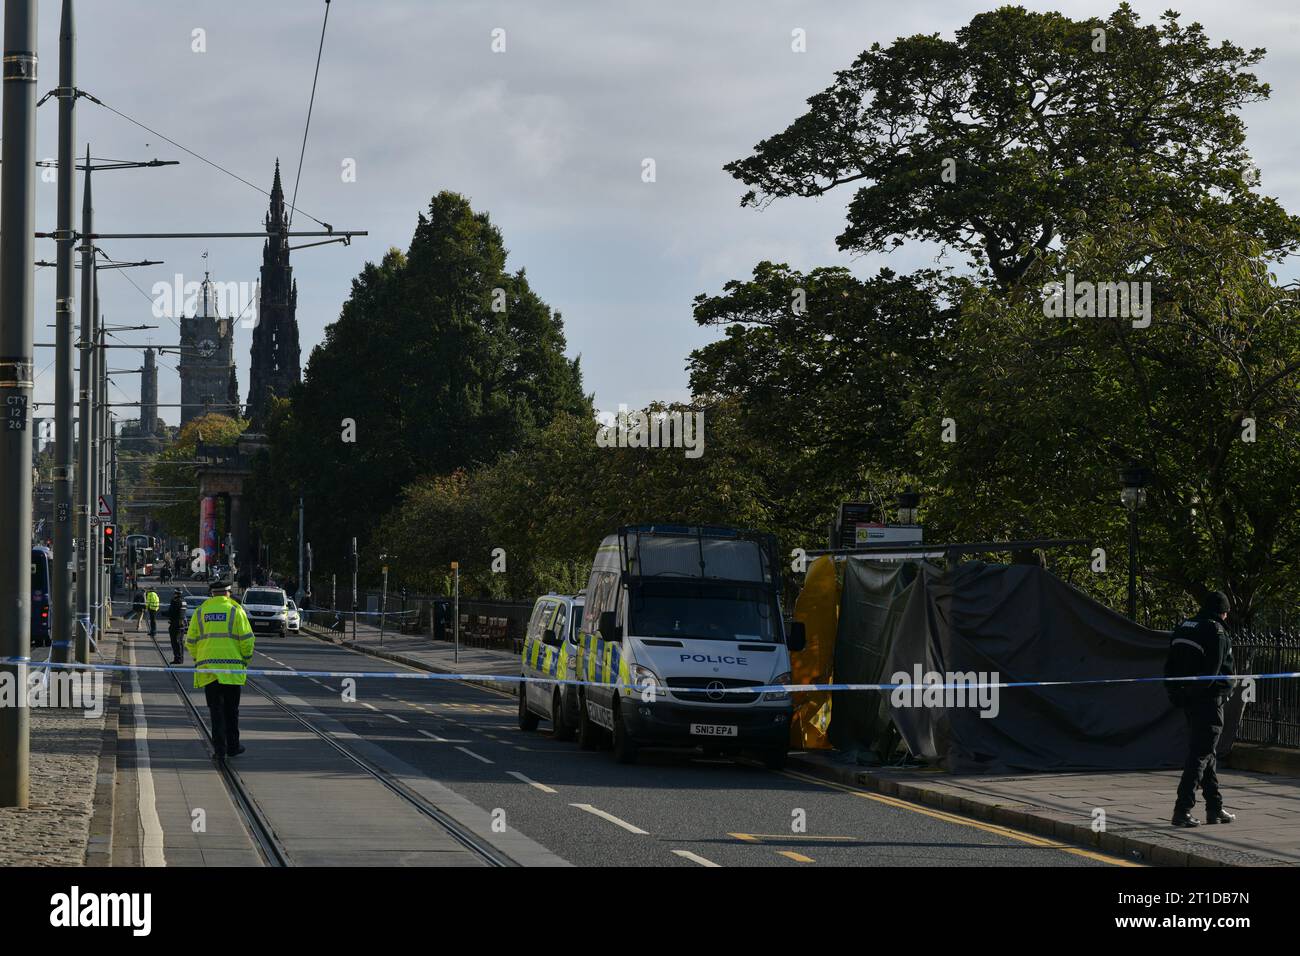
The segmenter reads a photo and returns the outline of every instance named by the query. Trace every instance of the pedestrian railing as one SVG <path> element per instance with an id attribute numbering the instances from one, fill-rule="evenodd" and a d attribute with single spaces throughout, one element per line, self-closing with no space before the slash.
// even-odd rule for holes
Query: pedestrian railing
<path id="1" fill-rule="evenodd" d="M 1254 701 L 1246 703 L 1236 737 L 1237 741 L 1300 748 L 1300 679 L 1268 679 L 1255 682 Z M 1269 627 L 1238 630 L 1232 634 L 1235 671 L 1239 674 L 1300 672 L 1300 629 L 1288 627 Z"/>

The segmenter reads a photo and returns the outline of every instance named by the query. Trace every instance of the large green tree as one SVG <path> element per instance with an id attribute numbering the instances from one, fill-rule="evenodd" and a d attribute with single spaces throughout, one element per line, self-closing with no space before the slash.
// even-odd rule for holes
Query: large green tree
<path id="1" fill-rule="evenodd" d="M 450 561 L 460 562 L 462 593 L 521 598 L 552 590 L 573 591 L 584 587 L 600 539 L 625 524 L 678 522 L 725 525 L 769 529 L 773 515 L 766 507 L 762 475 L 749 461 L 752 454 L 732 404 L 721 403 L 701 408 L 653 406 L 651 412 L 702 412 L 704 425 L 702 455 L 689 458 L 681 448 L 602 447 L 596 440 L 597 420 L 588 416 L 562 415 L 491 465 L 414 482 L 406 489 L 403 505 L 390 513 L 376 537 L 390 557 L 392 586 L 445 594 L 450 589 Z M 493 551 L 503 552 L 505 570 L 493 569 Z M 366 578 L 374 581 L 378 568 L 372 562 Z"/>
<path id="2" fill-rule="evenodd" d="M 916 392 L 932 388 L 937 368 L 946 361 L 954 311 L 944 304 L 947 283 L 940 273 L 928 271 L 900 277 L 885 269 L 878 276 L 862 281 L 843 268 L 821 268 L 805 274 L 782 264 L 761 262 L 749 280 L 728 282 L 720 295 L 696 297 L 695 318 L 701 325 L 723 328 L 725 337 L 693 352 L 688 363 L 696 396 L 732 399 L 751 452 L 749 465 L 762 473 L 759 493 L 780 532 L 809 548 L 823 545 L 830 513 L 845 498 L 893 501 L 898 474 L 907 470 L 905 440 L 913 423 L 908 403 Z"/>
<path id="3" fill-rule="evenodd" d="M 1057 280 L 1133 279 L 1151 283 L 1150 325 L 1142 316 L 1063 314 L 1045 301 L 1042 288 L 1004 292 L 972 285 L 962 303 L 959 326 L 937 395 L 917 393 L 912 405 L 912 447 L 925 479 L 928 521 L 951 538 L 1084 537 L 1107 552 L 1107 574 L 1095 573 L 1088 553 L 1061 558 L 1075 582 L 1121 606 L 1125 586 L 1127 525 L 1119 500 L 1119 470 L 1131 460 L 1150 472 L 1146 506 L 1140 512 L 1144 593 L 1153 623 L 1166 624 L 1207 586 L 1226 590 L 1241 621 L 1261 610 L 1295 606 L 1300 555 L 1300 316 L 1295 299 L 1271 276 L 1263 242 L 1240 233 L 1164 213 L 1144 228 L 1126 224 L 1127 210 L 1096 216 L 1095 231 L 1044 261 L 1046 274 Z M 955 424 L 944 442 L 943 418 Z"/>
<path id="4" fill-rule="evenodd" d="M 702 391 L 726 394 L 772 423 L 770 460 L 794 460 L 810 484 L 779 483 L 789 513 L 829 515 L 840 489 L 880 489 L 920 478 L 928 536 L 949 540 L 1049 536 L 1087 538 L 1107 550 L 1109 573 L 1093 574 L 1092 561 L 1063 556 L 1060 570 L 1115 604 L 1123 591 L 1125 515 L 1117 503 L 1118 470 L 1133 459 L 1151 471 L 1142 560 L 1147 602 L 1162 623 L 1208 583 L 1226 589 L 1241 616 L 1295 602 L 1297 453 L 1293 440 L 1297 359 L 1294 306 L 1267 269 L 1297 245 L 1298 221 L 1256 188 L 1239 110 L 1270 92 L 1250 71 L 1265 52 L 1209 41 L 1201 27 L 1167 12 L 1158 25 L 1141 25 L 1126 4 L 1108 18 L 1084 20 L 1008 7 L 977 16 L 950 41 L 934 35 L 909 37 L 865 51 L 793 124 L 726 169 L 749 186 L 746 205 L 853 188 L 841 249 L 877 253 L 921 239 L 969 258 L 973 270 L 857 281 L 824 269 L 801 275 L 762 263 L 752 279 L 696 301 L 699 322 L 726 326 L 726 338 L 692 355 L 693 384 Z M 1095 312 L 1064 318 L 1045 309 L 1043 283 L 1075 277 L 1084 283 L 1151 282 L 1153 324 L 1136 329 L 1128 316 Z M 802 316 L 789 309 L 791 287 L 829 286 L 842 298 L 810 293 Z M 1245 420 L 1254 420 L 1256 441 L 1242 441 Z M 946 418 L 956 425 L 956 442 L 943 442 Z"/>
<path id="5" fill-rule="evenodd" d="M 375 525 L 399 502 L 403 487 L 420 477 L 488 463 L 561 412 L 587 413 L 591 402 L 582 392 L 579 362 L 565 358 L 562 319 L 533 292 L 522 269 L 508 272 L 503 238 L 486 213 L 475 212 L 463 195 L 442 191 L 418 220 L 408 251 L 391 250 L 379 264 L 368 264 L 356 279 L 338 320 L 326 328 L 324 341 L 311 352 L 301 387 L 273 427 L 273 450 L 261 470 L 264 482 L 287 483 L 292 497 L 305 497 L 309 532 L 319 568 L 343 571 L 353 535 L 365 546 Z M 296 529 L 275 528 L 294 519 L 275 507 L 259 509 L 259 527 L 270 541 L 296 537 Z"/>
<path id="6" fill-rule="evenodd" d="M 1085 232 L 1086 210 L 1122 198 L 1138 221 L 1164 206 L 1213 226 L 1231 226 L 1276 248 L 1296 243 L 1298 224 L 1271 199 L 1256 193 L 1239 108 L 1267 97 L 1270 89 L 1249 72 L 1265 52 L 1210 41 L 1199 24 L 1182 25 L 1171 11 L 1156 25 L 1142 25 L 1126 3 L 1109 16 L 1082 20 L 1010 6 L 976 16 L 949 41 L 936 34 L 910 36 L 866 50 L 822 92 L 808 99 L 809 111 L 726 169 L 750 187 L 742 202 L 756 205 L 784 196 L 819 196 L 842 185 L 855 187 L 839 247 L 856 252 L 886 251 L 910 239 L 929 240 L 963 253 L 1004 286 L 1020 278 L 1052 244 Z"/>

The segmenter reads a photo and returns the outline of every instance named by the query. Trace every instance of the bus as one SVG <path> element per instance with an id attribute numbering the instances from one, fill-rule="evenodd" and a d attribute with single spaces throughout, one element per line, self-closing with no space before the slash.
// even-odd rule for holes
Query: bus
<path id="1" fill-rule="evenodd" d="M 32 593 L 31 612 L 31 635 L 30 640 L 32 646 L 48 646 L 51 640 L 50 613 L 51 551 L 44 546 L 33 546 L 31 552 L 31 589 Z"/>
<path id="2" fill-rule="evenodd" d="M 142 575 L 148 575 L 152 573 L 155 556 L 155 539 L 151 536 L 140 533 L 126 535 L 126 552 L 127 558 L 125 565 L 128 571 L 132 570 Z"/>

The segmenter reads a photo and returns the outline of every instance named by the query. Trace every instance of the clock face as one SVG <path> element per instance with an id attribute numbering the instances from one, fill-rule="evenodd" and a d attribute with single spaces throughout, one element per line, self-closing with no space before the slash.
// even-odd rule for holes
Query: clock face
<path id="1" fill-rule="evenodd" d="M 198 342 L 197 348 L 199 353 L 202 357 L 209 358 L 215 354 L 216 350 L 216 344 L 211 338 L 204 338 Z"/>

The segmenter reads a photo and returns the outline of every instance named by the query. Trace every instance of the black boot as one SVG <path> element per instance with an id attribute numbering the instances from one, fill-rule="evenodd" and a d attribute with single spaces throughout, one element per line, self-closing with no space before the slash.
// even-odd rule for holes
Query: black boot
<path id="1" fill-rule="evenodd" d="M 1220 807 L 1212 810 L 1207 809 L 1206 820 L 1207 824 L 1228 824 L 1236 821 L 1236 816 Z"/>
<path id="2" fill-rule="evenodd" d="M 1188 811 L 1175 811 L 1171 822 L 1173 826 L 1183 828 L 1193 828 L 1200 825 L 1199 821 L 1192 817 Z"/>

